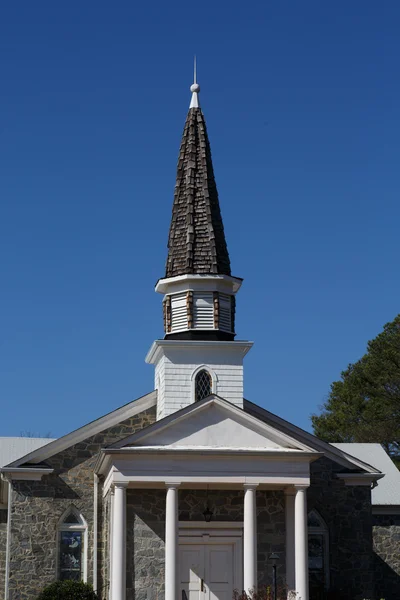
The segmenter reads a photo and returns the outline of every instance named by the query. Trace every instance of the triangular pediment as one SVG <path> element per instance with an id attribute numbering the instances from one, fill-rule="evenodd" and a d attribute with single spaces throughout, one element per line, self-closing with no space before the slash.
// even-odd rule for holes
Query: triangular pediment
<path id="1" fill-rule="evenodd" d="M 159 421 L 147 428 L 115 444 L 113 448 L 142 447 L 206 449 L 229 449 L 286 451 L 309 451 L 310 449 L 293 438 L 278 431 L 262 422 L 235 406 L 216 396 L 211 396 L 203 401 L 192 405 Z"/>

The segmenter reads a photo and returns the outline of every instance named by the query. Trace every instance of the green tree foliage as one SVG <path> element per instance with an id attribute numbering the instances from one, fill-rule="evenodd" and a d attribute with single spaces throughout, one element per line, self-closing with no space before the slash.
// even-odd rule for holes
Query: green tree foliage
<path id="1" fill-rule="evenodd" d="M 398 464 L 400 459 L 400 314 L 393 321 L 385 325 L 383 331 L 374 339 L 368 342 L 366 354 L 358 361 L 341 373 L 341 380 L 332 383 L 330 395 L 324 404 L 320 415 L 312 415 L 312 422 L 315 434 L 326 442 L 380 442 Z"/>
<path id="2" fill-rule="evenodd" d="M 36 600 L 99 600 L 99 596 L 93 590 L 92 585 L 84 583 L 80 581 L 65 580 L 63 581 L 57 581 L 46 587 L 40 594 Z"/>

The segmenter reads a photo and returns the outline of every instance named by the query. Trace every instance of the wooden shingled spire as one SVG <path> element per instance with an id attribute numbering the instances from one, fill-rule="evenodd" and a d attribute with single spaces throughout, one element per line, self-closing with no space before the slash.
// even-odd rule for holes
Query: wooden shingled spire
<path id="1" fill-rule="evenodd" d="M 168 255 L 166 267 L 166 278 L 187 274 L 214 274 L 231 275 L 230 261 L 225 236 L 212 162 L 210 146 L 205 121 L 198 100 L 199 85 L 195 83 L 191 86 L 192 98 L 183 133 L 178 162 L 172 216 L 168 244 Z"/>

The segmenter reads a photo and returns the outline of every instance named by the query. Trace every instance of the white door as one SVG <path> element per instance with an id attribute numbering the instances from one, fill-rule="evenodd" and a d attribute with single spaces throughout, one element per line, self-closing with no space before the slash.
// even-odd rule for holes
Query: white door
<path id="1" fill-rule="evenodd" d="M 232 600 L 233 591 L 234 587 L 233 582 L 233 573 L 234 569 L 233 560 L 233 544 L 226 544 L 210 545 L 205 546 L 206 562 L 206 593 L 205 600 Z"/>
<path id="2" fill-rule="evenodd" d="M 217 543 L 211 541 L 180 545 L 179 567 L 180 573 L 180 595 L 179 600 L 232 600 L 234 584 L 235 543 L 229 540 Z"/>
<path id="3" fill-rule="evenodd" d="M 179 555 L 180 585 L 180 593 L 179 600 L 204 600 L 204 589 L 205 567 L 204 561 L 205 555 L 204 550 L 204 546 L 199 544 L 192 545 L 181 545 Z"/>

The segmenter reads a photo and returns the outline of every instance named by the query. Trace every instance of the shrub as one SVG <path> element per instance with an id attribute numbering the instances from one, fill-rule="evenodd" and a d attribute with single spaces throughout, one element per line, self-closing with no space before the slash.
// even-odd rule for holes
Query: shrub
<path id="1" fill-rule="evenodd" d="M 277 598 L 273 599 L 273 592 L 271 586 L 262 586 L 256 590 L 250 590 L 246 593 L 245 591 L 239 592 L 238 590 L 234 590 L 232 600 L 286 600 L 288 596 L 287 590 L 285 586 L 277 585 Z M 289 592 L 289 598 L 293 597 Z"/>
<path id="2" fill-rule="evenodd" d="M 87 584 L 80 581 L 65 580 L 63 581 L 57 581 L 43 589 L 43 590 L 38 597 L 37 600 L 100 600 L 99 597 L 90 584 Z"/>

